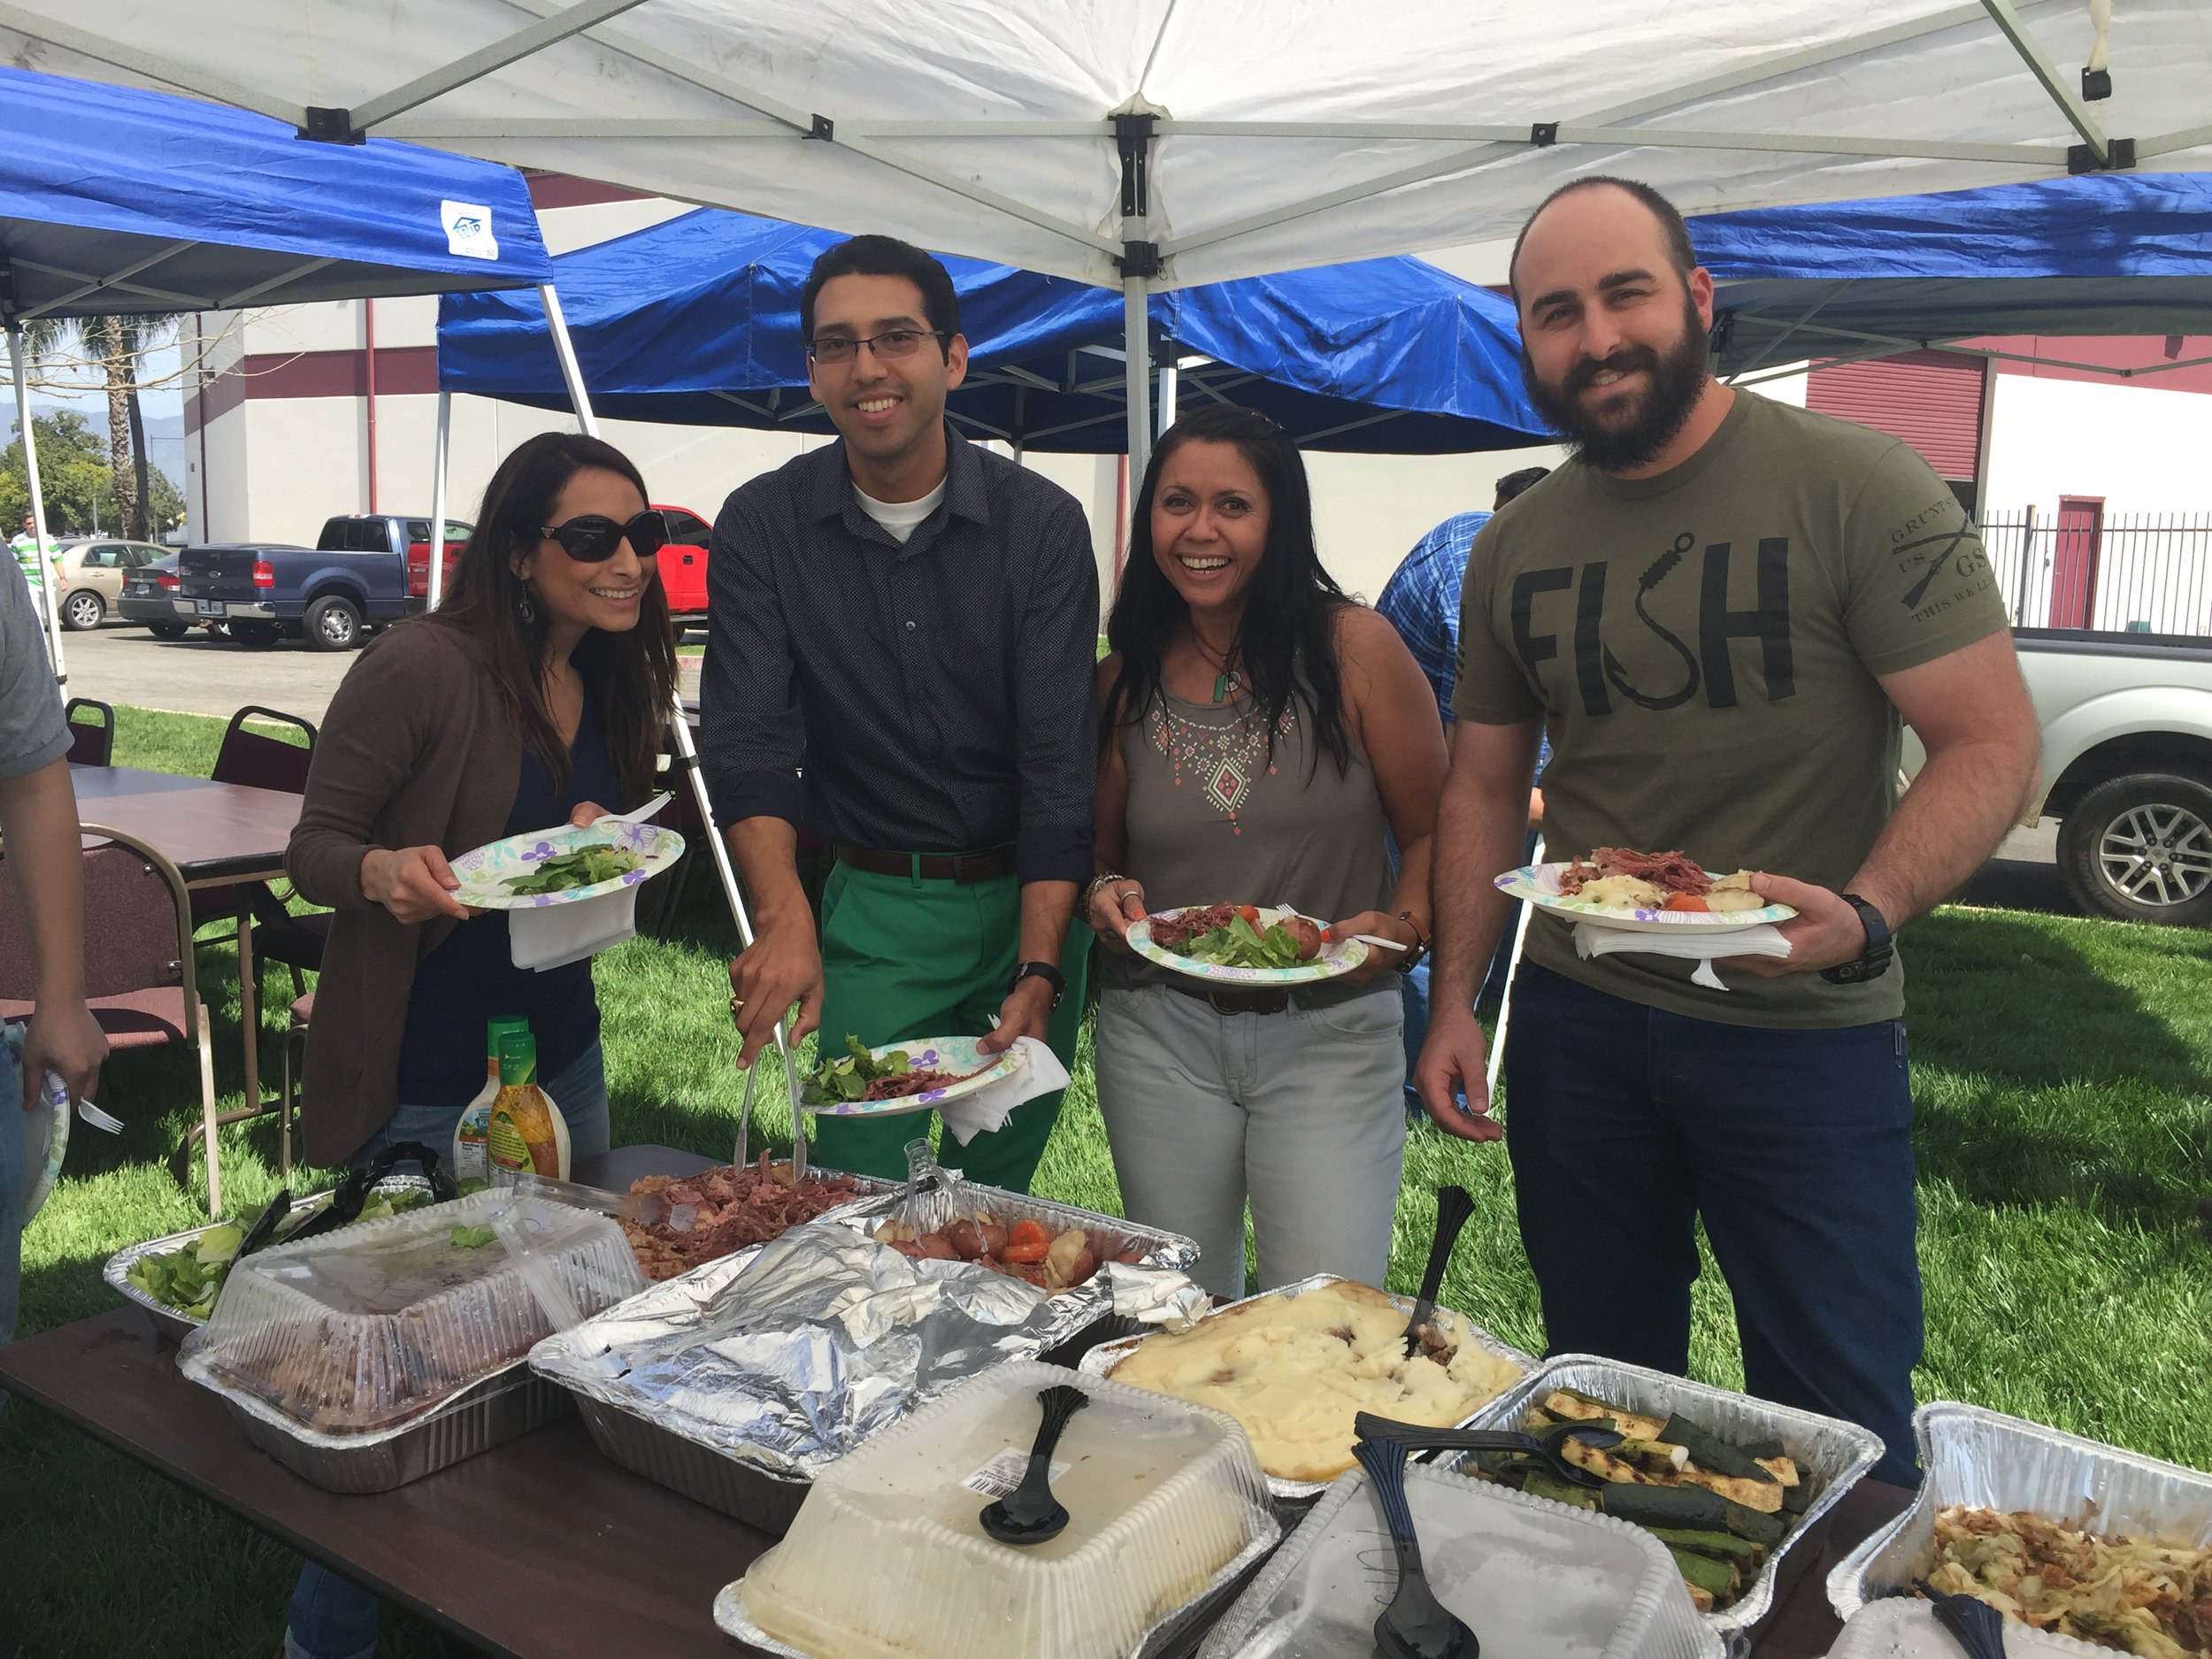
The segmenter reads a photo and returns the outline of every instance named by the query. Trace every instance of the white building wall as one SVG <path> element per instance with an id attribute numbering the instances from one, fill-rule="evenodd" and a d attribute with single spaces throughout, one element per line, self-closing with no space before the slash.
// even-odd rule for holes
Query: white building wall
<path id="1" fill-rule="evenodd" d="M 2089 382 L 2001 373 L 1995 382 L 1988 500 L 1993 511 L 2013 514 L 2032 504 L 2039 519 L 2055 515 L 2061 495 L 2104 497 L 2108 514 L 2202 514 L 2212 511 L 2212 471 L 2205 462 L 2212 449 L 2212 395 L 2161 389 L 2140 381 Z"/>

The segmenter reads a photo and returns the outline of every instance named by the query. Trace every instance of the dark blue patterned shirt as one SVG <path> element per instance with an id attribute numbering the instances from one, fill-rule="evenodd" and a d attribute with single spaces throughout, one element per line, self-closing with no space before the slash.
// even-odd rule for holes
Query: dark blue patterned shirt
<path id="1" fill-rule="evenodd" d="M 1486 511 L 1459 514 L 1442 522 L 1418 541 L 1388 580 L 1377 601 L 1376 610 L 1393 624 L 1431 682 L 1445 726 L 1453 725 L 1452 696 L 1456 675 L 1463 582 L 1476 533 L 1493 515 Z"/>
<path id="2" fill-rule="evenodd" d="M 709 642 L 703 669 L 699 749 L 718 818 L 724 825 L 765 815 L 807 826 L 832 844 L 891 852 L 969 853 L 1011 844 L 1020 880 L 1087 880 L 1092 873 L 1098 578 L 1087 523 L 1075 497 L 1041 475 L 950 434 L 945 497 L 902 545 L 856 501 L 842 442 L 803 455 L 738 488 L 725 503 L 710 540 Z"/>

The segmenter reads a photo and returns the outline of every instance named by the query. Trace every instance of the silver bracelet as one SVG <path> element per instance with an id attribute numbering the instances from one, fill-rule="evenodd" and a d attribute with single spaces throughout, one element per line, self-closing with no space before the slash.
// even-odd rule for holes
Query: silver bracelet
<path id="1" fill-rule="evenodd" d="M 1086 914 L 1089 912 L 1102 891 L 1115 883 L 1126 881 L 1134 882 L 1135 879 L 1121 872 L 1110 872 L 1096 875 L 1085 889 L 1082 909 Z M 1137 889 L 1141 892 L 1141 883 L 1137 883 Z M 1119 908 L 1118 897 L 1116 909 Z"/>

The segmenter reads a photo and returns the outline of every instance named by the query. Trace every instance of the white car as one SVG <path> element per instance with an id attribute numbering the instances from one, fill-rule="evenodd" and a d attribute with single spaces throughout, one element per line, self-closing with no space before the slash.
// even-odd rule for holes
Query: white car
<path id="1" fill-rule="evenodd" d="M 95 628 L 108 617 L 117 614 L 127 574 L 167 556 L 171 549 L 146 543 L 119 540 L 81 539 L 62 543 L 58 556 L 62 567 L 61 616 L 64 627 L 78 632 Z"/>

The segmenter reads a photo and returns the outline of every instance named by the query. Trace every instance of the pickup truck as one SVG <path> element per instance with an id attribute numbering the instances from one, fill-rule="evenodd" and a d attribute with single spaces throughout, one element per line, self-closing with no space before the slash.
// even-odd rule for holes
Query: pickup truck
<path id="1" fill-rule="evenodd" d="M 2014 630 L 2020 664 L 2043 732 L 2040 796 L 2023 819 L 2059 818 L 2058 872 L 2070 896 L 2087 912 L 2128 920 L 2183 925 L 2212 924 L 2212 640 L 2200 637 L 2023 628 Z M 1916 771 L 1924 753 L 1908 732 L 1905 757 L 1907 774 Z"/>
<path id="2" fill-rule="evenodd" d="M 403 558 L 396 552 L 365 553 L 309 549 L 280 544 L 254 543 L 186 547 L 179 555 L 176 608 L 180 619 L 226 623 L 231 638 L 249 646 L 271 646 L 285 636 L 303 637 L 318 649 L 344 650 L 361 644 L 369 625 L 397 619 L 408 612 Z"/>

